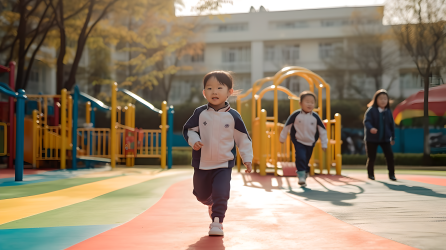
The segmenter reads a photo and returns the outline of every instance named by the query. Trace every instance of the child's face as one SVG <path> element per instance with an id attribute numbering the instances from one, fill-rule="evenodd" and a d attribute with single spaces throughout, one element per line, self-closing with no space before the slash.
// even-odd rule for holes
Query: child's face
<path id="1" fill-rule="evenodd" d="M 315 105 L 315 101 L 314 97 L 310 96 L 305 96 L 303 100 L 301 100 L 300 104 L 303 111 L 307 113 L 311 112 L 314 109 Z"/>
<path id="2" fill-rule="evenodd" d="M 379 95 L 377 99 L 377 103 L 378 107 L 382 108 L 382 109 L 386 108 L 386 107 L 388 103 L 388 98 L 386 94 L 383 94 Z"/>
<path id="3" fill-rule="evenodd" d="M 226 85 L 222 84 L 214 77 L 211 77 L 207 82 L 203 91 L 203 95 L 212 106 L 216 107 L 223 106 L 225 102 L 228 98 L 233 92 L 233 89 L 229 89 Z"/>

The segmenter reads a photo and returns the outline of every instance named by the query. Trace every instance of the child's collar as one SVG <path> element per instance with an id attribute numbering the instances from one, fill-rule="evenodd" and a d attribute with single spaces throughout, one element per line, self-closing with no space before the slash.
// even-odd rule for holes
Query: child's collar
<path id="1" fill-rule="evenodd" d="M 225 102 L 225 106 L 217 110 L 216 110 L 212 107 L 211 107 L 208 102 L 207 106 L 207 110 L 212 109 L 217 112 L 226 112 L 230 110 L 230 106 L 228 102 Z"/>

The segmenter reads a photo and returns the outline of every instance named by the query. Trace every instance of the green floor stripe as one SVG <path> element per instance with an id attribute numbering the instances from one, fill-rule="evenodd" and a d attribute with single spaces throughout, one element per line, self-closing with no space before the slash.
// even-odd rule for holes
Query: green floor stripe
<path id="1" fill-rule="evenodd" d="M 192 177 L 192 172 L 181 170 L 178 174 L 154 179 L 106 194 L 90 200 L 66 207 L 50 211 L 12 222 L 0 225 L 0 229 L 31 228 L 72 226 L 117 224 L 124 223 L 135 217 L 157 202 L 171 185 L 179 181 Z"/>
<path id="2" fill-rule="evenodd" d="M 78 177 L 45 182 L 35 183 L 26 185 L 18 186 L 10 186 L 0 187 L 0 200 L 7 199 L 23 197 L 41 194 L 55 191 L 72 187 L 80 185 L 94 182 L 107 179 L 117 177 L 115 176 L 111 176 L 109 177 L 104 177 L 86 178 Z"/>

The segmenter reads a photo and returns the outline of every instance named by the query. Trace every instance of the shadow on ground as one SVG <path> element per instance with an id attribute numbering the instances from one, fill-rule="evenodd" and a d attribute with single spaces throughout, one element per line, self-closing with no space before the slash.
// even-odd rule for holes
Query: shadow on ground
<path id="1" fill-rule="evenodd" d="M 274 190 L 287 189 L 289 194 L 295 195 L 309 200 L 326 201 L 330 202 L 334 205 L 341 206 L 350 206 L 353 205 L 345 201 L 357 199 L 357 195 L 364 193 L 364 189 L 353 183 L 364 183 L 364 181 L 345 176 L 323 175 L 319 175 L 311 177 L 323 187 L 325 191 L 308 188 L 299 188 L 299 190 L 293 190 L 292 186 L 290 182 L 290 178 L 270 175 L 265 176 L 261 176 L 257 174 L 249 174 L 251 175 L 242 174 L 244 185 L 248 187 L 263 189 L 268 192 Z M 342 192 L 331 189 L 324 184 L 324 182 L 337 186 L 347 186 L 354 187 L 358 192 Z M 296 177 L 292 177 L 291 180 L 295 181 Z"/>
<path id="2" fill-rule="evenodd" d="M 435 197 L 442 198 L 446 198 L 446 194 L 438 193 L 434 191 L 431 189 L 419 186 L 410 186 L 402 184 L 394 184 L 378 181 L 380 183 L 384 185 L 390 189 L 394 191 L 399 191 L 417 195 Z"/>
<path id="3" fill-rule="evenodd" d="M 200 238 L 196 243 L 189 245 L 187 249 L 185 250 L 205 250 L 209 249 L 216 250 L 224 250 L 225 248 L 224 244 L 223 243 L 223 237 L 217 236 L 213 237 L 207 236 L 203 236 L 205 237 Z"/>
<path id="4" fill-rule="evenodd" d="M 324 201 L 330 202 L 334 205 L 339 206 L 352 206 L 352 204 L 345 201 L 353 200 L 357 198 L 357 195 L 364 193 L 364 189 L 357 185 L 351 184 L 357 182 L 363 182 L 356 179 L 343 176 L 320 175 L 315 177 L 314 176 L 314 180 L 320 184 L 326 191 L 317 190 L 305 187 L 301 188 L 304 192 L 297 192 L 292 189 L 290 184 L 288 193 L 304 198 L 307 200 Z M 348 186 L 355 187 L 359 192 L 342 192 L 331 189 L 322 183 L 321 180 L 323 180 L 331 184 L 341 182 L 344 186 Z"/>

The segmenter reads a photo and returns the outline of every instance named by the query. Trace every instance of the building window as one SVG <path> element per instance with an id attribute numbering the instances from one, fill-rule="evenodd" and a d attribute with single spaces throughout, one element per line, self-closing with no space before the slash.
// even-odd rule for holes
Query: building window
<path id="1" fill-rule="evenodd" d="M 270 23 L 270 27 L 274 29 L 294 29 L 305 28 L 309 26 L 307 22 L 305 21 L 284 21 L 280 22 L 272 22 Z"/>
<path id="2" fill-rule="evenodd" d="M 325 59 L 334 56 L 334 53 L 336 49 L 340 49 L 341 47 L 341 45 L 337 43 L 320 43 L 319 46 L 319 58 L 321 59 Z"/>
<path id="3" fill-rule="evenodd" d="M 375 84 L 375 80 L 371 77 L 367 77 L 366 75 L 362 74 L 353 74 L 352 77 L 352 84 L 357 88 L 363 90 L 363 93 L 368 93 L 373 94 L 376 90 Z"/>
<path id="4" fill-rule="evenodd" d="M 321 20 L 321 26 L 324 27 L 334 27 L 350 25 L 352 22 L 351 20 L 345 19 L 336 19 L 334 20 Z"/>
<path id="5" fill-rule="evenodd" d="M 270 61 L 270 62 L 274 61 L 275 50 L 275 46 L 269 45 L 267 46 L 265 46 L 265 55 L 264 60 L 266 61 Z"/>
<path id="6" fill-rule="evenodd" d="M 294 63 L 299 59 L 300 55 L 300 47 L 297 43 L 293 45 L 275 45 L 277 46 L 271 45 L 265 46 L 265 61 L 269 62 L 290 63 Z"/>
<path id="7" fill-rule="evenodd" d="M 284 62 L 294 63 L 295 62 L 299 59 L 299 45 L 286 45 L 282 47 L 282 57 Z"/>
<path id="8" fill-rule="evenodd" d="M 213 28 L 214 31 L 219 32 L 235 32 L 244 31 L 248 30 L 248 23 L 234 23 L 230 24 L 224 24 L 218 25 Z"/>
<path id="9" fill-rule="evenodd" d="M 422 88 L 423 86 L 423 81 L 422 77 L 418 74 L 412 73 L 401 73 L 400 76 L 400 84 L 403 89 L 415 89 Z"/>
<path id="10" fill-rule="evenodd" d="M 285 85 L 293 94 L 298 95 L 299 95 L 300 91 L 300 77 L 296 76 L 286 78 Z"/>
<path id="11" fill-rule="evenodd" d="M 30 73 L 30 81 L 35 82 L 39 82 L 39 74 L 38 70 L 34 69 L 32 69 Z"/>
<path id="12" fill-rule="evenodd" d="M 225 48 L 223 50 L 223 62 L 227 63 L 234 62 L 250 62 L 251 60 L 251 54 L 250 47 L 248 46 L 239 46 L 235 47 L 231 47 Z"/>

